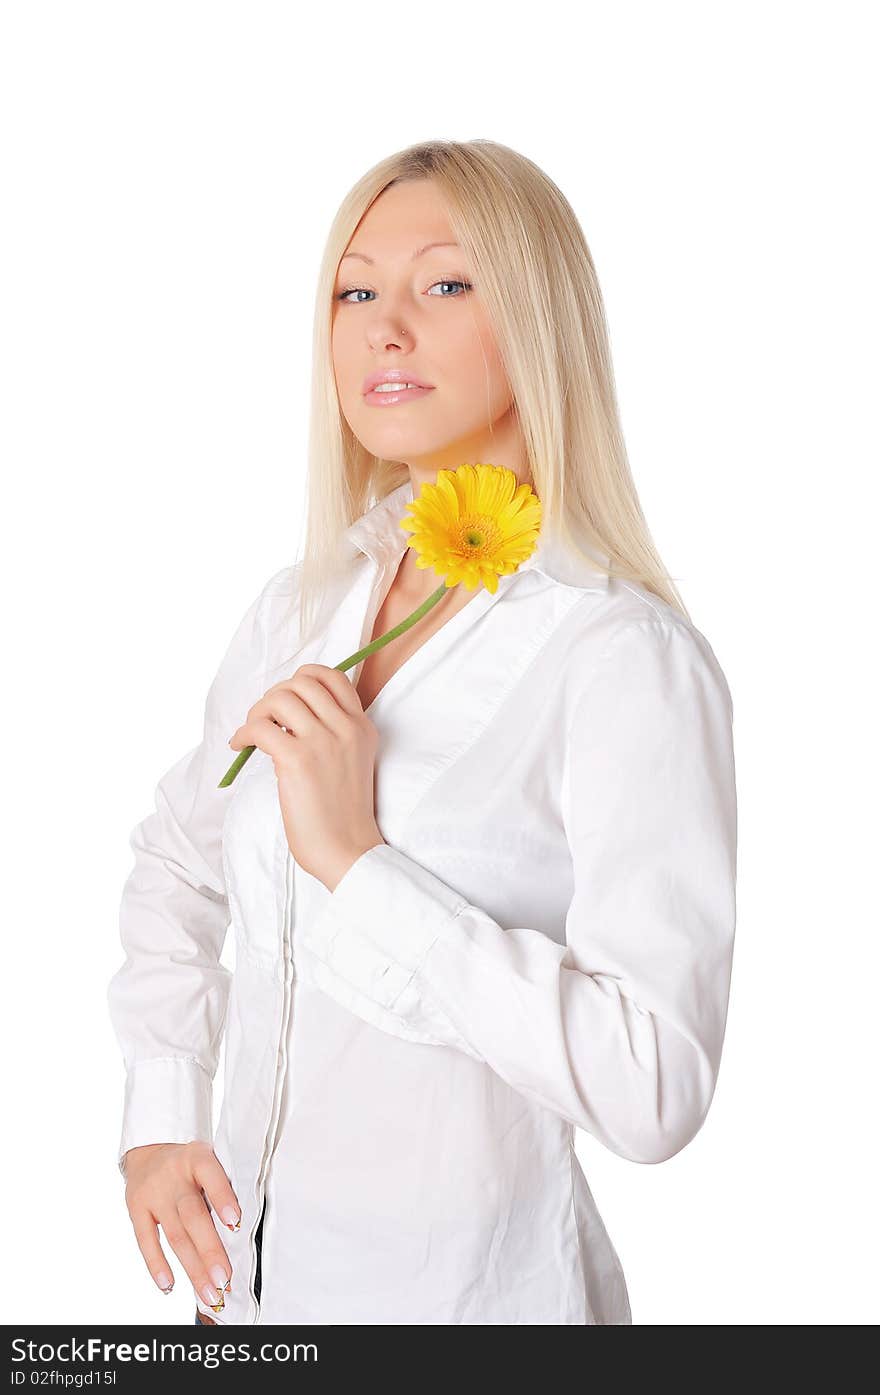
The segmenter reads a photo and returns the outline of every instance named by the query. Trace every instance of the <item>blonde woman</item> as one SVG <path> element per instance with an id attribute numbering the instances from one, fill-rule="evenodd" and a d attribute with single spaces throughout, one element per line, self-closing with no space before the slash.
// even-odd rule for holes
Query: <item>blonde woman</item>
<path id="1" fill-rule="evenodd" d="M 154 810 L 131 834 L 136 862 L 123 891 L 120 929 L 127 959 L 109 984 L 109 1007 L 128 1070 L 119 1163 L 136 1238 L 155 1284 L 172 1289 L 171 1250 L 196 1292 L 196 1322 L 219 1324 L 631 1324 L 626 1278 L 574 1150 L 578 1128 L 632 1162 L 660 1163 L 686 1146 L 703 1124 L 715 1088 L 726 1022 L 735 925 L 736 808 L 731 695 L 715 654 L 690 619 L 650 540 L 624 450 L 600 289 L 580 224 L 557 186 L 527 158 L 493 141 L 438 142 L 409 147 L 370 170 L 344 200 L 331 229 L 317 289 L 307 535 L 303 559 L 272 575 L 239 624 L 207 696 L 203 740 L 161 778 Z M 503 466 L 542 501 L 537 548 L 493 590 L 458 585 L 407 631 L 344 673 L 333 667 L 406 617 L 438 587 L 399 525 L 422 490 L 465 463 Z M 493 520 L 486 499 L 466 498 L 450 547 L 484 546 Z M 224 1040 L 225 1089 L 215 1134 L 211 1090 Z M 235 752 L 256 747 L 230 787 L 217 788 Z M 219 962 L 229 924 L 235 947 L 234 974 Z"/>

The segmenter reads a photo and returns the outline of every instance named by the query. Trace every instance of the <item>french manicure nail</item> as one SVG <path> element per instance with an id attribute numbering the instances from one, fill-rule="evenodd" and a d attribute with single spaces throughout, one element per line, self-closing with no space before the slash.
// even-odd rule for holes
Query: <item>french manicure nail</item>
<path id="1" fill-rule="evenodd" d="M 216 1286 L 219 1292 L 228 1291 L 231 1286 L 231 1282 L 222 1266 L 218 1264 L 211 1267 L 209 1271 L 210 1275 Z"/>
<path id="2" fill-rule="evenodd" d="M 206 1285 L 202 1291 L 201 1295 L 204 1301 L 213 1311 L 218 1312 L 222 1310 L 225 1306 L 225 1302 L 222 1289 L 214 1289 Z"/>
<path id="3" fill-rule="evenodd" d="M 172 1290 L 174 1281 L 171 1275 L 166 1271 L 161 1271 L 153 1276 L 155 1280 L 162 1292 L 167 1294 Z"/>
<path id="4" fill-rule="evenodd" d="M 220 1215 L 225 1224 L 232 1230 L 238 1230 L 240 1227 L 240 1217 L 237 1211 L 230 1204 L 222 1208 Z"/>

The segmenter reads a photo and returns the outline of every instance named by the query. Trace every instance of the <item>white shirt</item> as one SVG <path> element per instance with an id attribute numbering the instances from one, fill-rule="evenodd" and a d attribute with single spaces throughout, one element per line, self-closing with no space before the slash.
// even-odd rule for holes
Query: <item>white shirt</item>
<path id="1" fill-rule="evenodd" d="M 684 1147 L 703 1124 L 715 1087 L 725 1028 L 734 938 L 737 819 L 730 691 L 710 645 L 695 627 L 651 593 L 570 560 L 546 529 L 527 563 L 469 601 L 395 672 L 366 711 L 380 733 L 374 777 L 376 820 L 386 842 L 360 855 L 332 892 L 296 864 L 285 841 L 272 760 L 257 749 L 228 791 L 215 786 L 235 755 L 225 743 L 265 688 L 306 661 L 334 665 L 367 643 L 408 539 L 398 524 L 413 493 L 408 481 L 346 530 L 360 557 L 328 624 L 288 663 L 298 566 L 274 575 L 240 625 L 209 694 L 203 743 L 162 778 L 155 812 L 131 834 L 138 861 L 123 893 L 122 936 L 129 958 L 110 984 L 109 1001 L 128 1069 L 121 1153 L 140 1142 L 212 1137 L 210 1083 L 225 1028 L 225 1093 L 214 1145 L 244 1209 L 241 1232 L 220 1231 L 233 1265 L 232 1290 L 217 1323 L 420 1324 L 630 1324 L 625 1278 L 573 1148 L 577 1127 L 633 1162 L 661 1162 Z M 254 1299 L 254 1235 L 265 1200 L 260 1303 Z M 216 963 L 230 919 L 235 941 L 235 976 Z"/>

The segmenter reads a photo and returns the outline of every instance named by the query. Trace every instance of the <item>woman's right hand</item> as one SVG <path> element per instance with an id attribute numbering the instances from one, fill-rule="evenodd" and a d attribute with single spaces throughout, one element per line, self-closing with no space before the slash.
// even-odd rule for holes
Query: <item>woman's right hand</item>
<path id="1" fill-rule="evenodd" d="M 134 1147 L 125 1153 L 126 1203 L 141 1253 L 155 1282 L 163 1292 L 169 1292 L 175 1281 L 158 1236 L 159 1224 L 191 1281 L 198 1297 L 216 1312 L 224 1306 L 224 1293 L 231 1285 L 232 1268 L 211 1214 L 211 1208 L 231 1230 L 238 1230 L 242 1214 L 230 1182 L 210 1143 L 197 1141 L 184 1144 L 162 1143 Z"/>

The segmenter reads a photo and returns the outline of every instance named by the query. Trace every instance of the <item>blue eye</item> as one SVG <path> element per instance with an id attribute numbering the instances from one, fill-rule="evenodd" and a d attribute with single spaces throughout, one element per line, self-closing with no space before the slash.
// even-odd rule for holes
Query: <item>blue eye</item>
<path id="1" fill-rule="evenodd" d="M 433 289 L 433 285 L 450 286 L 461 286 L 468 290 L 472 289 L 471 283 L 453 278 L 449 278 L 435 282 L 429 289 L 429 293 Z M 455 298 L 457 297 L 441 296 L 437 298 Z"/>
<path id="2" fill-rule="evenodd" d="M 359 287 L 350 287 L 339 292 L 334 298 L 338 301 L 351 304 L 364 303 L 363 301 L 348 301 L 348 296 L 355 294 L 375 294 L 365 288 Z M 472 284 L 464 280 L 451 277 L 439 280 L 429 287 L 429 293 L 435 285 L 444 286 L 460 286 L 464 288 L 464 293 L 473 289 Z M 434 298 L 458 298 L 458 295 L 441 295 Z"/>

